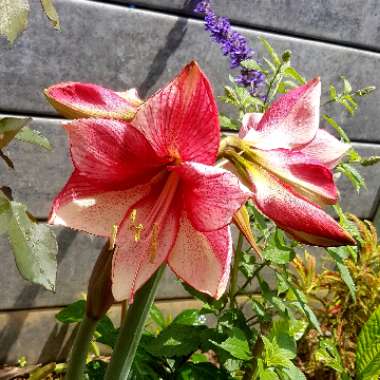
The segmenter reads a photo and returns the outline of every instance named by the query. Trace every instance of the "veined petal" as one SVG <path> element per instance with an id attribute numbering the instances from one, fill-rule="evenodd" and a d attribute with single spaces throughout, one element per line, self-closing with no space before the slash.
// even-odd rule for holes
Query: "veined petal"
<path id="1" fill-rule="evenodd" d="M 94 84 L 77 82 L 65 82 L 51 86 L 44 91 L 45 95 L 52 106 L 62 115 L 70 119 L 91 117 L 112 118 L 127 120 L 132 119 L 137 109 L 137 99 L 134 95 L 138 96 L 136 92 L 132 93 L 124 93 L 125 97 L 113 91 Z"/>
<path id="2" fill-rule="evenodd" d="M 223 227 L 230 223 L 234 214 L 248 199 L 252 194 L 249 189 L 244 186 L 234 174 L 224 169 L 192 162 L 186 162 L 170 169 L 179 174 L 183 182 L 184 204 L 189 218 L 196 229 L 200 231 L 212 231 Z"/>
<path id="3" fill-rule="evenodd" d="M 267 170 L 273 173 L 284 181 L 295 187 L 297 191 L 301 192 L 322 204 L 335 204 L 338 199 L 338 192 L 333 179 L 333 174 L 329 168 L 325 166 L 315 159 L 311 158 L 300 151 L 293 151 L 282 149 L 267 151 L 253 149 L 252 153 L 256 162 L 263 166 Z"/>
<path id="4" fill-rule="evenodd" d="M 117 191 L 104 191 L 98 188 L 97 184 L 91 184 L 85 176 L 81 175 L 75 170 L 66 185 L 54 200 L 48 223 L 66 226 L 100 236 L 110 237 L 113 225 L 119 225 L 132 205 L 147 195 L 151 190 L 155 183 L 137 186 L 127 190 Z"/>
<path id="5" fill-rule="evenodd" d="M 76 169 L 89 180 L 97 183 L 100 188 L 111 190 L 123 190 L 147 182 L 163 168 L 164 163 L 157 156 L 144 136 L 130 124 L 121 120 L 98 119 L 80 119 L 65 125 L 70 140 L 72 160 Z"/>
<path id="6" fill-rule="evenodd" d="M 164 88 L 148 99 L 138 110 L 132 123 L 135 128 L 142 132 L 160 157 L 169 157 L 186 161 L 194 161 L 206 164 L 211 164 L 215 162 L 220 140 L 220 131 L 218 119 L 218 113 L 211 86 L 207 78 L 196 63 L 192 62 L 184 68 L 180 74 Z"/>
<path id="7" fill-rule="evenodd" d="M 239 136 L 240 138 L 244 138 L 251 129 L 252 129 L 256 130 L 263 115 L 263 113 L 248 113 L 243 116 L 242 122 L 242 126 L 239 131 Z"/>
<path id="8" fill-rule="evenodd" d="M 298 195 L 287 185 L 283 183 L 270 173 L 259 167 L 251 167 L 250 172 L 255 194 L 253 198 L 257 206 L 265 215 L 271 219 L 281 228 L 293 234 L 295 238 L 299 239 L 308 244 L 324 246 L 337 246 L 354 244 L 352 237 L 331 217 L 327 214 L 317 205 L 305 199 Z"/>
<path id="9" fill-rule="evenodd" d="M 191 286 L 201 292 L 203 292 L 217 299 L 222 296 L 226 288 L 228 282 L 232 252 L 232 240 L 229 226 L 224 227 L 216 231 L 208 232 L 201 232 L 195 229 L 185 212 L 180 219 L 180 226 L 175 244 L 169 255 L 168 262 L 171 268 L 176 275 Z"/>
<path id="10" fill-rule="evenodd" d="M 319 114 L 321 87 L 319 78 L 307 82 L 309 83 L 292 90 L 278 98 L 264 114 L 256 128 L 251 128 L 245 137 L 245 140 L 251 142 L 252 146 L 261 149 L 266 150 L 282 148 L 287 149 L 292 149 L 307 144 L 315 137 L 319 124 Z"/>
<path id="11" fill-rule="evenodd" d="M 159 193 L 156 188 L 150 195 L 133 205 L 120 227 L 117 236 L 117 249 L 114 255 L 113 261 L 112 280 L 113 284 L 112 289 L 114 297 L 117 301 L 128 299 L 132 303 L 135 292 L 149 279 L 162 263 L 164 263 L 175 241 L 178 231 L 178 226 L 181 209 L 178 199 L 173 200 L 173 205 L 168 209 L 157 223 L 150 221 L 151 217 L 151 213 L 157 202 Z M 135 213 L 134 217 L 131 213 Z"/>
<path id="12" fill-rule="evenodd" d="M 351 145 L 340 141 L 326 131 L 322 129 L 318 129 L 317 134 L 311 142 L 301 149 L 301 153 L 302 152 L 312 158 L 318 160 L 328 167 L 330 168 L 334 168 L 351 147 Z"/>

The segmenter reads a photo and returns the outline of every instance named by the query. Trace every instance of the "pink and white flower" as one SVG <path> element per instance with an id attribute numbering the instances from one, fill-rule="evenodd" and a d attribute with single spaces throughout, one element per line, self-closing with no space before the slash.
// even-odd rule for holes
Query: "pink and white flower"
<path id="1" fill-rule="evenodd" d="M 283 95 L 270 106 L 264 114 L 254 113 L 245 115 L 240 136 L 248 147 L 247 151 L 248 161 L 246 165 L 254 201 L 259 210 L 299 241 L 313 245 L 328 246 L 354 244 L 353 239 L 335 220 L 322 210 L 321 206 L 335 204 L 338 199 L 338 193 L 331 170 L 340 160 L 351 146 L 341 142 L 327 132 L 319 128 L 319 115 L 321 88 L 319 77 Z"/>
<path id="2" fill-rule="evenodd" d="M 230 224 L 233 215 L 252 194 L 231 172 L 214 167 L 220 141 L 220 134 L 217 108 L 209 81 L 196 63 L 192 62 L 170 83 L 136 108 L 134 118 L 130 121 L 123 120 L 129 111 L 129 99 L 124 102 L 111 92 L 105 95 L 104 89 L 85 84 L 86 91 L 68 91 L 67 85 L 54 86 L 46 91 L 56 108 L 71 116 L 73 110 L 81 116 L 89 114 L 102 117 L 76 120 L 64 126 L 69 136 L 74 170 L 67 183 L 54 201 L 50 218 L 51 223 L 67 226 L 101 236 L 109 237 L 114 224 L 118 226 L 116 241 L 117 248 L 113 261 L 113 293 L 116 300 L 132 299 L 135 293 L 165 261 L 178 276 L 193 287 L 216 298 L 222 295 L 227 285 L 232 251 Z M 76 89 L 82 85 L 74 84 Z"/>

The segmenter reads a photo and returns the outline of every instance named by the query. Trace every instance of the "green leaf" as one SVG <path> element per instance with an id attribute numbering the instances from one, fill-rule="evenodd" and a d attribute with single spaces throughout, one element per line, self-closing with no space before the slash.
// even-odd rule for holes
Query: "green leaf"
<path id="1" fill-rule="evenodd" d="M 300 74 L 298 73 L 296 69 L 291 66 L 285 68 L 284 73 L 286 76 L 292 78 L 301 84 L 305 84 L 306 82 L 305 78 Z"/>
<path id="2" fill-rule="evenodd" d="M 85 315 L 86 305 L 86 301 L 84 300 L 79 300 L 67 306 L 66 307 L 56 314 L 55 318 L 59 321 L 66 324 L 81 322 Z"/>
<path id="3" fill-rule="evenodd" d="M 363 380 L 375 378 L 380 374 L 380 307 L 378 307 L 363 327 L 359 335 L 356 354 L 356 368 L 358 379 Z"/>
<path id="4" fill-rule="evenodd" d="M 259 379 L 262 380 L 280 380 L 280 379 L 274 370 L 269 368 L 266 368 L 259 372 Z"/>
<path id="5" fill-rule="evenodd" d="M 110 346 L 108 347 L 114 348 L 118 334 L 118 330 L 114 327 L 113 323 L 110 318 L 106 315 L 101 318 L 101 320 L 97 323 L 96 330 L 96 341 L 104 344 Z"/>
<path id="6" fill-rule="evenodd" d="M 198 310 L 196 309 L 187 309 L 182 312 L 176 316 L 177 317 L 173 320 L 172 324 L 178 324 L 192 326 L 201 326 L 205 324 L 206 322 L 205 316 Z"/>
<path id="7" fill-rule="evenodd" d="M 290 335 L 289 329 L 290 329 L 288 320 L 283 318 L 278 320 L 273 321 L 273 324 L 270 333 L 268 337 L 271 341 L 276 343 L 279 347 L 287 352 L 287 357 L 290 359 L 294 359 L 296 356 L 296 351 L 297 349 L 296 342 L 293 336 Z"/>
<path id="8" fill-rule="evenodd" d="M 151 354 L 157 357 L 173 357 L 189 355 L 196 351 L 200 344 L 200 332 L 203 331 L 203 326 L 192 326 L 171 323 L 168 327 L 161 331 L 159 335 L 144 348 Z"/>
<path id="9" fill-rule="evenodd" d="M 18 269 L 25 279 L 41 285 L 49 290 L 54 291 L 56 278 L 57 264 L 56 258 L 58 249 L 56 238 L 54 233 L 51 228 L 44 224 L 39 224 L 32 221 L 27 213 L 26 206 L 17 202 L 11 201 L 12 216 L 10 220 L 8 231 L 9 236 Z"/>
<path id="10" fill-rule="evenodd" d="M 12 216 L 10 201 L 2 191 L 0 191 L 0 234 L 6 233 L 8 231 L 9 223 L 10 220 Z"/>
<path id="11" fill-rule="evenodd" d="M 60 30 L 60 23 L 58 14 L 53 3 L 53 0 L 40 0 L 44 11 L 49 20 L 51 21 L 54 28 L 58 30 Z"/>
<path id="12" fill-rule="evenodd" d="M 254 60 L 252 59 L 248 59 L 243 61 L 239 64 L 244 68 L 250 70 L 254 70 L 258 71 L 263 72 L 263 71 L 262 67 Z"/>
<path id="13" fill-rule="evenodd" d="M 361 159 L 360 162 L 361 165 L 365 167 L 370 166 L 371 166 L 380 162 L 380 156 L 369 156 L 371 157 L 366 157 Z"/>
<path id="14" fill-rule="evenodd" d="M 331 101 L 336 101 L 337 96 L 337 92 L 335 86 L 332 84 L 330 84 L 329 91 L 329 96 Z"/>
<path id="15" fill-rule="evenodd" d="M 0 36 L 5 36 L 11 44 L 12 44 L 19 35 L 26 29 L 28 22 L 28 17 L 30 8 L 27 0 L 1 0 L 0 5 Z"/>
<path id="16" fill-rule="evenodd" d="M 292 364 L 290 367 L 282 369 L 282 373 L 283 372 L 288 376 L 289 380 L 307 380 L 307 379 L 303 372 L 297 367 L 292 363 Z"/>
<path id="17" fill-rule="evenodd" d="M 315 354 L 316 361 L 322 361 L 326 366 L 331 368 L 341 375 L 344 371 L 344 369 L 341 358 L 337 349 L 335 342 L 331 339 L 324 339 L 319 342 L 319 347 Z"/>
<path id="18" fill-rule="evenodd" d="M 174 378 L 177 380 L 203 380 L 207 379 L 222 380 L 226 380 L 233 379 L 221 369 L 219 369 L 210 363 L 186 363 L 178 372 L 177 376 Z"/>
<path id="19" fill-rule="evenodd" d="M 356 300 L 356 288 L 354 282 L 350 273 L 347 267 L 344 262 L 344 257 L 342 253 L 342 249 L 344 252 L 345 248 L 346 247 L 340 247 L 336 248 L 328 248 L 327 251 L 329 254 L 334 260 L 341 275 L 341 277 L 347 286 L 350 292 L 352 298 L 355 303 Z"/>
<path id="20" fill-rule="evenodd" d="M 199 363 L 208 362 L 208 360 L 207 356 L 201 353 L 195 353 L 191 356 L 190 360 L 194 363 Z"/>
<path id="21" fill-rule="evenodd" d="M 154 304 L 153 304 L 150 310 L 150 318 L 156 323 L 158 327 L 162 329 L 166 327 L 167 324 L 164 316 L 158 307 Z"/>
<path id="22" fill-rule="evenodd" d="M 15 137 L 18 140 L 36 145 L 37 145 L 47 150 L 52 150 L 52 147 L 50 143 L 46 137 L 42 135 L 39 131 L 31 129 L 32 128 L 27 127 L 23 127 L 17 134 Z"/>
<path id="23" fill-rule="evenodd" d="M 262 36 L 259 37 L 260 41 L 269 54 L 273 62 L 277 67 L 281 65 L 281 60 L 277 54 L 274 49 L 268 41 Z"/>
<path id="24" fill-rule="evenodd" d="M 243 331 L 238 328 L 234 327 L 229 332 L 229 337 L 224 341 L 220 343 L 212 341 L 213 344 L 222 349 L 226 351 L 233 357 L 242 360 L 248 360 L 252 359 L 252 357 L 248 343 L 247 338 Z"/>
<path id="25" fill-rule="evenodd" d="M 219 121 L 221 128 L 225 130 L 229 130 L 236 131 L 240 129 L 240 124 L 226 116 L 221 114 L 220 116 L 219 114 Z"/>
<path id="26" fill-rule="evenodd" d="M 338 124 L 334 119 L 325 114 L 323 116 L 324 121 L 325 119 L 329 125 L 333 127 L 345 143 L 350 143 L 350 140 L 346 133 L 344 131 Z"/>
<path id="27" fill-rule="evenodd" d="M 275 233 L 271 235 L 265 248 L 263 252 L 264 258 L 276 264 L 286 264 L 293 260 L 295 256 L 295 252 L 293 248 L 289 247 L 285 244 L 285 240 L 284 235 L 282 231 L 278 229 L 276 229 Z"/>
<path id="28" fill-rule="evenodd" d="M 347 163 L 340 163 L 337 167 L 337 171 L 340 172 L 346 176 L 350 181 L 354 187 L 357 192 L 363 187 L 365 188 L 366 186 L 364 178 L 361 175 L 356 169 L 349 164 Z"/>
<path id="29" fill-rule="evenodd" d="M 31 121 L 31 118 L 22 118 L 7 117 L 0 119 L 0 149 L 2 149 L 10 143 L 13 139 L 25 125 Z"/>
<path id="30" fill-rule="evenodd" d="M 93 360 L 86 364 L 86 373 L 88 377 L 88 380 L 103 380 L 106 372 L 107 365 L 104 361 L 100 360 Z"/>
<path id="31" fill-rule="evenodd" d="M 343 94 L 348 95 L 346 94 L 351 94 L 352 92 L 352 87 L 350 83 L 346 77 L 345 76 L 341 76 L 341 78 L 343 82 Z"/>
<path id="32" fill-rule="evenodd" d="M 294 357 L 288 350 L 280 348 L 276 341 L 271 341 L 266 337 L 262 335 L 262 339 L 264 343 L 265 353 L 265 362 L 268 367 L 282 367 L 289 368 L 294 364 L 290 360 Z"/>

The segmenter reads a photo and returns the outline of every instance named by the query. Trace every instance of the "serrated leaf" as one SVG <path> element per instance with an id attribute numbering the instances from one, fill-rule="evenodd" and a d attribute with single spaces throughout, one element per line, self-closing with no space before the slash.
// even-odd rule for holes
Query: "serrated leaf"
<path id="1" fill-rule="evenodd" d="M 360 332 L 357 344 L 356 359 L 356 368 L 358 379 L 363 380 L 375 378 L 380 374 L 380 307 L 378 307 L 365 324 Z"/>
<path id="2" fill-rule="evenodd" d="M 266 368 L 259 372 L 259 379 L 262 380 L 280 380 L 280 378 L 278 376 L 272 369 Z"/>
<path id="3" fill-rule="evenodd" d="M 252 359 L 252 357 L 248 343 L 247 338 L 243 331 L 238 328 L 234 327 L 229 332 L 229 337 L 224 341 L 220 343 L 213 341 L 212 342 L 214 345 L 226 351 L 233 357 L 237 359 L 244 360 L 248 360 Z"/>
<path id="4" fill-rule="evenodd" d="M 294 364 L 290 366 L 290 367 L 282 369 L 282 372 L 286 374 L 288 376 L 289 380 L 307 380 L 307 379 L 303 372 L 297 367 Z"/>
<path id="5" fill-rule="evenodd" d="M 47 150 L 52 150 L 52 147 L 49 141 L 46 137 L 42 135 L 42 133 L 36 130 L 34 130 L 28 127 L 23 127 L 17 134 L 15 137 L 18 140 L 32 144 L 37 145 Z"/>
<path id="6" fill-rule="evenodd" d="M 315 354 L 316 360 L 321 361 L 328 367 L 334 369 L 337 373 L 341 374 L 345 371 L 339 353 L 333 340 L 331 339 L 324 339 L 320 341 L 319 347 Z"/>
<path id="7" fill-rule="evenodd" d="M 55 318 L 59 321 L 66 324 L 81 322 L 85 315 L 86 305 L 86 301 L 84 300 L 79 300 L 67 306 L 59 312 L 56 314 Z"/>
<path id="8" fill-rule="evenodd" d="M 1 0 L 0 5 L 0 36 L 5 36 L 12 45 L 18 36 L 26 29 L 28 23 L 29 9 L 30 11 L 29 5 L 27 0 Z"/>
<path id="9" fill-rule="evenodd" d="M 283 232 L 278 229 L 276 229 L 275 233 L 271 235 L 265 248 L 263 252 L 263 255 L 265 259 L 269 260 L 274 263 L 282 265 L 282 264 L 286 264 L 293 260 L 295 256 L 295 252 L 293 248 L 287 246 L 284 241 L 284 237 Z"/>
<path id="10" fill-rule="evenodd" d="M 240 124 L 226 116 L 221 114 L 220 116 L 219 114 L 219 122 L 222 129 L 227 130 L 238 131 L 240 128 Z"/>
<path id="11" fill-rule="evenodd" d="M 269 54 L 273 62 L 277 67 L 281 65 L 281 60 L 276 52 L 269 42 L 262 36 L 259 37 L 260 41 Z"/>
<path id="12" fill-rule="evenodd" d="M 31 118 L 22 118 L 7 117 L 0 119 L 0 149 L 2 149 L 10 143 L 13 139 L 26 124 L 31 121 Z"/>
<path id="13" fill-rule="evenodd" d="M 58 14 L 52 0 L 40 0 L 44 11 L 49 20 L 51 21 L 54 28 L 58 30 L 60 30 L 60 23 Z"/>
<path id="14" fill-rule="evenodd" d="M 292 366 L 291 358 L 294 357 L 289 355 L 289 351 L 284 349 L 280 348 L 276 342 L 271 341 L 266 337 L 262 335 L 262 339 L 264 343 L 265 353 L 265 362 L 268 367 L 283 367 L 288 368 Z"/>
<path id="15" fill-rule="evenodd" d="M 55 235 L 51 228 L 44 224 L 39 224 L 32 221 L 27 213 L 26 206 L 18 202 L 10 201 L 12 214 L 9 225 L 8 232 L 10 241 L 17 266 L 20 272 L 25 279 L 43 286 L 48 290 L 54 291 L 55 287 L 57 266 L 56 258 L 58 249 Z"/>
<path id="16" fill-rule="evenodd" d="M 340 172 L 346 176 L 350 181 L 354 187 L 357 192 L 363 187 L 366 187 L 365 180 L 357 170 L 349 164 L 345 163 L 340 163 L 337 168 L 337 171 Z"/>
<path id="17" fill-rule="evenodd" d="M 355 303 L 356 299 L 356 287 L 351 275 L 347 267 L 344 262 L 344 257 L 342 257 L 341 251 L 345 249 L 347 247 L 340 247 L 336 248 L 328 248 L 327 251 L 329 254 L 334 260 L 341 275 L 342 280 L 344 281 L 348 288 L 350 292 L 352 298 Z"/>

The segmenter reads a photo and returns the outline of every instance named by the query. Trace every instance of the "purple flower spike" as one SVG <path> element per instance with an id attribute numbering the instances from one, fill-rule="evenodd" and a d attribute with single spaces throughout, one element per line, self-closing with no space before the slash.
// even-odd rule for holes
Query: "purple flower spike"
<path id="1" fill-rule="evenodd" d="M 230 60 L 230 68 L 233 69 L 239 67 L 242 61 L 252 58 L 255 52 L 250 48 L 248 40 L 239 33 L 233 30 L 229 19 L 222 16 L 217 16 L 211 7 L 210 0 L 203 0 L 196 5 L 194 12 L 204 15 L 205 28 L 211 35 L 212 40 L 219 44 L 224 55 L 229 56 Z M 249 70 L 242 68 L 241 71 L 241 75 L 235 78 L 236 83 L 244 87 L 248 88 L 251 95 L 257 96 L 257 90 L 262 87 L 265 82 L 265 75 L 259 71 L 253 70 Z"/>

